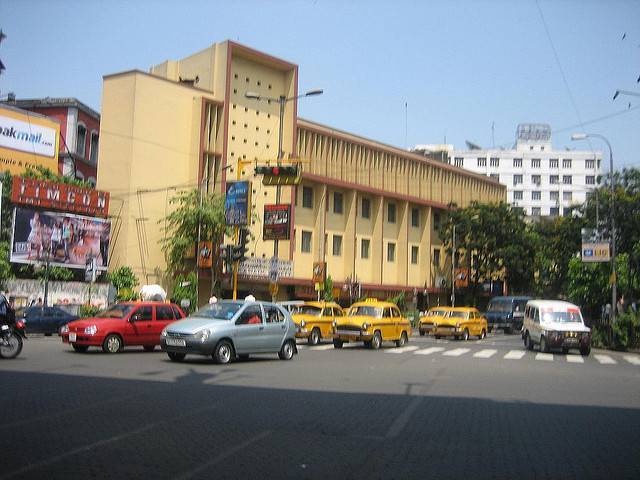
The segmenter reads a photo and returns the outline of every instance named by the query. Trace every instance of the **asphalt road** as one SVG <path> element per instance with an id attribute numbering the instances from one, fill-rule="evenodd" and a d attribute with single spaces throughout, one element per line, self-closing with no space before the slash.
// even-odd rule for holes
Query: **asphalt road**
<path id="1" fill-rule="evenodd" d="M 406 478 L 556 479 L 561 478 L 640 479 L 640 356 L 594 350 L 586 360 L 576 353 L 543 355 L 523 350 L 519 337 L 498 335 L 479 341 L 443 341 L 413 336 L 407 347 L 371 351 L 356 345 L 337 350 L 328 344 L 317 347 L 300 346 L 299 355 L 287 363 L 272 355 L 257 356 L 222 367 L 203 357 L 188 357 L 184 363 L 171 363 L 163 352 L 147 353 L 133 348 L 115 356 L 94 351 L 78 355 L 56 337 L 30 338 L 17 360 L 0 360 L 1 404 L 4 419 L 0 425 L 1 479 L 8 478 Z"/>

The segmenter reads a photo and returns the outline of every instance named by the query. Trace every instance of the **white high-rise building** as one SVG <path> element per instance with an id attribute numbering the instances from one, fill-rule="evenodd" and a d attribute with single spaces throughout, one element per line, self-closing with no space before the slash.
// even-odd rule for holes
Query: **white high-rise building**
<path id="1" fill-rule="evenodd" d="M 587 192 L 596 187 L 601 171 L 602 151 L 554 150 L 551 141 L 551 130 L 548 124 L 520 124 L 517 128 L 515 149 L 508 150 L 498 149 L 483 149 L 470 144 L 468 150 L 454 150 L 449 161 L 456 166 L 497 179 L 501 183 L 507 186 L 507 202 L 523 209 L 528 216 L 557 216 L 569 214 L 572 208 L 580 205 L 586 200 Z"/>

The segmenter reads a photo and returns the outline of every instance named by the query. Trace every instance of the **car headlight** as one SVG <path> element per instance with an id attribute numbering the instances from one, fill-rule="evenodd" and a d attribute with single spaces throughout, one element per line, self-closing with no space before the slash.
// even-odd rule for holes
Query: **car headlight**
<path id="1" fill-rule="evenodd" d="M 438 325 L 437 321 L 436 323 L 435 321 L 433 324 L 434 327 L 437 327 Z"/>
<path id="2" fill-rule="evenodd" d="M 459 328 L 460 327 L 460 323 L 456 323 L 456 328 Z"/>
<path id="3" fill-rule="evenodd" d="M 300 325 L 301 328 L 304 328 L 306 324 L 307 323 L 303 320 L 301 320 Z"/>
<path id="4" fill-rule="evenodd" d="M 92 325 L 88 327 L 87 326 L 84 330 L 84 333 L 88 335 L 94 335 L 97 331 L 97 327 L 96 325 Z"/>
<path id="5" fill-rule="evenodd" d="M 169 334 L 167 334 L 167 329 L 166 327 L 162 330 L 161 335 L 161 337 L 165 337 Z"/>
<path id="6" fill-rule="evenodd" d="M 203 329 L 196 333 L 194 336 L 195 339 L 203 343 L 209 338 L 210 332 L 208 329 Z"/>
<path id="7" fill-rule="evenodd" d="M 369 328 L 369 324 L 365 322 L 365 323 L 362 324 L 362 330 L 367 330 Z"/>
<path id="8" fill-rule="evenodd" d="M 70 332 L 69 331 L 69 328 L 67 324 L 66 324 L 61 327 L 60 332 L 61 334 Z"/>
<path id="9" fill-rule="evenodd" d="M 335 328 L 337 326 L 337 322 L 335 320 L 332 322 L 332 326 Z"/>

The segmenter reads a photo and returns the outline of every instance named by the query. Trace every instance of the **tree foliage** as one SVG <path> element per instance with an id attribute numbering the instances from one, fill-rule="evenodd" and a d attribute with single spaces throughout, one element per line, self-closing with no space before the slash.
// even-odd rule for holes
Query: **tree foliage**
<path id="1" fill-rule="evenodd" d="M 107 280 L 111 282 L 116 290 L 116 299 L 119 301 L 126 301 L 131 300 L 137 297 L 135 290 L 135 288 L 139 283 L 138 279 L 131 268 L 127 266 L 122 266 L 107 275 Z"/>
<path id="2" fill-rule="evenodd" d="M 191 272 L 187 274 L 179 274 L 176 278 L 176 283 L 173 290 L 172 301 L 180 305 L 182 300 L 187 299 L 190 304 L 188 308 L 184 308 L 186 314 L 197 308 L 197 291 L 196 287 L 197 279 L 195 272 Z"/>

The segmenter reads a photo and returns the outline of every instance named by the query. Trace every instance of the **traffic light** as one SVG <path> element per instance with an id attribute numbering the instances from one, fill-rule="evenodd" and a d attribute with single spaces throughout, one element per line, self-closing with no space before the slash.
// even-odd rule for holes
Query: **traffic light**
<path id="1" fill-rule="evenodd" d="M 245 228 L 241 228 L 239 232 L 239 245 L 232 245 L 232 256 L 231 254 L 232 261 L 242 261 L 246 254 L 247 250 L 247 246 L 249 239 L 250 234 L 249 230 Z"/>
<path id="2" fill-rule="evenodd" d="M 255 166 L 255 175 L 263 175 L 263 185 L 292 185 L 300 183 L 300 174 L 301 172 L 298 165 L 277 165 L 275 166 Z"/>
<path id="3" fill-rule="evenodd" d="M 227 272 L 231 272 L 232 268 L 231 264 L 232 264 L 233 249 L 233 245 L 220 245 L 220 257 L 224 265 Z"/>

